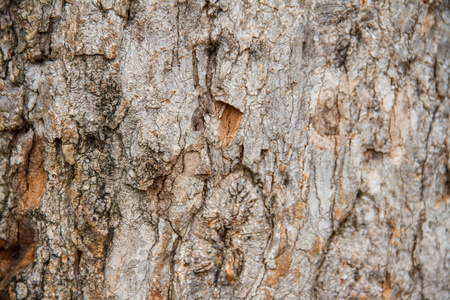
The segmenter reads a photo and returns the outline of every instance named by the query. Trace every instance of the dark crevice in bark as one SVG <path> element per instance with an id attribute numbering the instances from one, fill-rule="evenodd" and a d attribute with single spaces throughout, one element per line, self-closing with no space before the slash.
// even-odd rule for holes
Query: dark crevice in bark
<path id="1" fill-rule="evenodd" d="M 269 195 L 263 198 L 263 205 L 265 210 L 264 213 L 266 220 L 269 225 L 269 230 L 270 230 L 265 247 L 264 248 L 262 261 L 261 262 L 263 270 L 258 283 L 258 277 L 255 281 L 250 287 L 250 288 L 246 295 L 246 299 L 250 299 L 254 295 L 250 294 L 257 291 L 262 286 L 268 270 L 267 261 L 267 252 L 270 248 L 273 241 L 275 230 L 275 213 L 273 207 L 276 201 L 274 196 L 271 190 Z M 272 174 L 272 182 L 271 186 L 273 187 L 274 174 Z M 268 151 L 264 150 L 264 154 Z M 249 170 L 248 173 L 252 174 Z"/>
<path id="2" fill-rule="evenodd" d="M 155 221 L 154 220 L 151 224 L 151 228 L 152 227 L 154 232 L 155 240 L 151 246 L 148 252 L 147 259 L 150 262 L 153 256 L 153 252 L 156 246 L 160 241 L 160 234 L 159 223 L 159 219 Z M 149 263 L 146 269 L 145 280 L 147 282 L 151 283 L 151 279 L 149 278 L 151 275 L 151 264 Z"/>
<path id="3" fill-rule="evenodd" d="M 169 300 L 174 299 L 176 299 L 177 295 L 176 290 L 174 286 L 175 276 L 176 273 L 175 268 L 176 262 L 175 257 L 177 253 L 177 251 L 181 243 L 182 239 L 182 237 L 175 231 L 173 227 L 172 228 L 177 235 L 177 237 L 173 245 L 172 251 L 170 253 L 170 262 L 169 260 L 170 268 L 170 278 L 168 286 L 168 298 Z"/>
<path id="4" fill-rule="evenodd" d="M 193 84 L 196 91 L 200 94 L 198 98 L 199 103 L 197 108 L 196 108 L 192 117 L 191 126 L 194 131 L 202 131 L 204 128 L 205 119 L 204 121 L 204 112 L 205 114 L 203 103 L 202 97 L 203 97 L 202 89 L 199 82 L 199 76 L 198 59 L 197 55 L 196 44 L 192 50 L 192 72 Z"/>
<path id="5" fill-rule="evenodd" d="M 74 263 L 74 273 L 76 284 L 76 299 L 79 300 L 84 300 L 83 290 L 83 286 L 82 277 L 80 271 L 80 266 L 81 260 L 83 253 L 81 250 L 76 250 L 75 254 Z"/>
<path id="6" fill-rule="evenodd" d="M 159 223 L 162 219 L 167 222 L 175 235 L 177 236 L 170 251 L 168 251 L 167 256 L 163 259 L 168 261 L 169 267 L 169 280 L 166 293 L 168 299 L 177 299 L 178 288 L 176 287 L 179 285 L 176 281 L 176 271 L 175 267 L 177 263 L 175 258 L 178 250 L 183 240 L 182 229 L 176 229 L 171 219 L 169 210 L 172 204 L 174 195 L 172 193 L 175 174 L 183 174 L 185 170 L 185 153 L 183 150 L 170 164 L 170 170 L 167 174 L 156 177 L 153 184 L 147 188 L 147 192 L 152 194 L 157 202 L 155 207 L 151 209 L 156 215 L 157 219 L 155 221 L 152 217 L 151 224 L 155 232 L 156 240 L 149 251 L 148 259 L 152 261 L 153 251 L 157 244 L 161 242 L 160 234 L 162 234 L 159 228 Z M 163 207 L 161 207 L 161 203 L 165 203 Z M 146 279 L 151 282 L 151 278 Z M 153 292 L 157 291 L 159 289 L 155 289 Z"/>
<path id="7" fill-rule="evenodd" d="M 421 169 L 421 181 L 420 196 L 419 200 L 422 205 L 419 212 L 419 218 L 417 222 L 417 229 L 413 237 L 413 243 L 411 251 L 411 260 L 413 268 L 411 271 L 413 278 L 418 278 L 420 286 L 420 292 L 422 299 L 426 299 L 423 293 L 423 284 L 424 280 L 422 272 L 422 265 L 417 263 L 416 255 L 417 247 L 420 242 L 423 238 L 423 226 L 426 220 L 426 195 L 425 193 L 428 186 L 426 182 L 426 176 L 428 172 L 426 172 L 428 157 L 429 159 L 429 145 L 431 133 L 433 129 L 433 124 L 435 120 L 436 114 L 438 113 L 440 106 L 437 106 L 432 113 L 429 127 L 425 141 L 425 157 L 422 164 Z"/>
<path id="8" fill-rule="evenodd" d="M 331 245 L 334 241 L 342 232 L 346 225 L 351 219 L 358 198 L 361 198 L 361 191 L 359 190 L 353 202 L 351 209 L 347 213 L 343 219 L 339 223 L 336 229 L 335 228 L 327 239 L 325 243 L 323 252 L 317 263 L 314 280 L 312 284 L 311 290 L 313 295 L 315 299 L 320 299 L 319 292 L 320 294 L 320 275 L 322 275 L 322 269 L 331 247 Z"/>
<path id="9" fill-rule="evenodd" d="M 98 10 L 100 10 L 101 13 L 103 18 L 106 19 L 108 15 L 108 12 L 112 10 L 113 9 L 108 9 L 104 7 L 102 3 L 99 0 L 98 2 L 94 2 L 94 6 L 96 6 Z"/>
<path id="10" fill-rule="evenodd" d="M 177 3 L 176 6 L 177 11 L 176 16 L 176 43 L 173 49 L 172 53 L 173 57 L 172 62 L 172 67 L 180 67 L 179 53 L 180 41 L 180 3 Z"/>
<path id="11" fill-rule="evenodd" d="M 218 49 L 218 41 L 213 41 L 212 32 L 214 28 L 214 14 L 210 14 L 209 12 L 211 5 L 209 1 L 207 0 L 204 5 L 203 9 L 208 19 L 208 36 L 205 47 L 207 58 L 205 70 L 205 88 L 200 86 L 197 48 L 198 44 L 193 45 L 192 54 L 193 76 L 193 81 L 194 87 L 199 94 L 199 104 L 197 109 L 196 109 L 192 118 L 192 126 L 194 131 L 200 131 L 204 129 L 205 122 L 204 117 L 205 114 L 214 114 L 216 109 L 214 97 L 212 90 L 212 83 L 214 70 L 216 66 L 217 53 Z"/>
<path id="12" fill-rule="evenodd" d="M 341 38 L 343 39 L 339 40 L 336 46 L 335 50 L 336 54 L 336 58 L 335 59 L 337 63 L 337 67 L 340 68 L 342 67 L 344 69 L 345 73 L 349 73 L 347 71 L 347 60 L 348 54 L 350 47 L 350 40 L 346 38 Z"/>
<path id="13" fill-rule="evenodd" d="M 108 233 L 105 239 L 104 246 L 104 257 L 106 261 L 106 257 L 107 258 L 111 248 L 112 244 L 114 240 L 115 230 L 117 228 L 113 227 L 111 227 L 108 229 Z M 103 272 L 105 271 L 104 269 L 105 265 L 103 267 Z"/>
<path id="14" fill-rule="evenodd" d="M 206 99 L 207 103 L 205 104 L 208 113 L 214 113 L 214 97 L 212 91 L 212 85 L 213 73 L 215 69 L 216 65 L 217 54 L 218 48 L 218 43 L 213 41 L 211 36 L 212 26 L 213 19 L 210 17 L 209 19 L 211 23 L 207 48 L 207 63 L 205 76 L 206 94 Z"/>
<path id="15" fill-rule="evenodd" d="M 200 88 L 199 79 L 199 78 L 198 60 L 196 47 L 195 45 L 192 50 L 192 62 L 193 70 L 192 68 L 193 84 L 195 89 L 196 89 Z"/>
<path id="16" fill-rule="evenodd" d="M 344 162 L 340 165 L 340 169 L 338 171 L 338 161 L 335 161 L 333 167 L 333 171 L 331 181 L 332 182 L 334 186 L 339 186 L 338 182 L 336 181 L 340 180 L 340 176 L 339 176 L 342 172 L 342 167 L 343 169 Z M 330 214 L 330 218 L 332 226 L 333 227 L 335 227 L 335 218 L 336 214 L 335 212 L 336 206 L 336 202 L 339 195 L 339 189 L 338 191 L 333 193 L 335 195 L 334 196 L 331 203 Z M 338 149 L 337 140 L 335 137 L 334 153 L 335 157 L 338 157 Z M 345 150 L 342 156 L 343 157 L 345 157 Z M 314 170 L 314 175 L 315 173 L 315 168 Z M 339 113 L 339 117 L 340 119 L 340 115 Z"/>
<path id="17" fill-rule="evenodd" d="M 138 13 L 138 9 L 139 1 L 133 0 L 129 0 L 129 5 L 126 14 L 126 22 L 125 26 L 128 26 L 135 18 Z"/>
<path id="18" fill-rule="evenodd" d="M 8 291 L 4 290 L 0 290 L 0 300 L 9 300 L 11 299 L 9 294 Z"/>

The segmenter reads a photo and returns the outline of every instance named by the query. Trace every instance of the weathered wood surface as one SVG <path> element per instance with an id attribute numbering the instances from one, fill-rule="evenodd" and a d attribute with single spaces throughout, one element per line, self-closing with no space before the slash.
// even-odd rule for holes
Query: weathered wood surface
<path id="1" fill-rule="evenodd" d="M 249 0 L 245 1 L 4 0 L 0 1 L 0 298 L 26 299 L 450 299 L 450 178 L 449 141 L 450 1 L 401 1 Z"/>

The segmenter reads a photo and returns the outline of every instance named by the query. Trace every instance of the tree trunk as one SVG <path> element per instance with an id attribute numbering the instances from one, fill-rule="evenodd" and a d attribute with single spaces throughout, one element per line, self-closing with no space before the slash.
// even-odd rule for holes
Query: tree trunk
<path id="1" fill-rule="evenodd" d="M 449 137 L 450 7 L 449 0 L 359 1 L 304 0 L 188 1 L 106 0 L 2 0 L 0 7 L 0 299 L 450 299 L 450 141 Z"/>

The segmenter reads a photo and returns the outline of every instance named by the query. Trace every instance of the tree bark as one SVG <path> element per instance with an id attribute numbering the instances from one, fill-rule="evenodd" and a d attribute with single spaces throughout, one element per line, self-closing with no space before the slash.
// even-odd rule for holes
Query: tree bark
<path id="1" fill-rule="evenodd" d="M 3 0 L 0 4 L 0 299 L 450 299 L 450 141 L 449 137 L 450 5 L 448 0 L 361 1 L 194 0 L 182 1 L 106 0 Z"/>

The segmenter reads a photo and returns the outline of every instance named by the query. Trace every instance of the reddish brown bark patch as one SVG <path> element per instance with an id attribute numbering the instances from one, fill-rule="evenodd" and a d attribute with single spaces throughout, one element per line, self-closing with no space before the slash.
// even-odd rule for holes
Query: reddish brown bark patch
<path id="1" fill-rule="evenodd" d="M 160 289 L 155 288 L 151 288 L 150 300 L 160 300 L 164 299 L 162 293 Z"/>
<path id="2" fill-rule="evenodd" d="M 228 147 L 234 139 L 239 128 L 244 114 L 237 109 L 230 105 L 225 103 L 221 103 L 224 107 L 223 112 L 220 118 L 219 131 L 219 138 L 223 147 Z"/>
<path id="3" fill-rule="evenodd" d="M 305 203 L 302 201 L 300 200 L 295 204 L 294 209 L 294 213 L 295 219 L 300 220 L 304 218 L 305 216 L 304 210 L 306 207 Z"/>
<path id="4" fill-rule="evenodd" d="M 32 147 L 29 159 L 28 165 L 28 169 L 26 173 L 27 190 L 23 196 L 19 201 L 19 211 L 24 212 L 38 207 L 41 205 L 41 201 L 44 194 L 47 180 L 47 173 L 44 169 L 43 161 L 43 157 L 41 149 L 41 143 L 37 142 Z"/>
<path id="5" fill-rule="evenodd" d="M 383 288 L 382 297 L 383 300 L 386 299 L 391 299 L 391 290 L 390 275 L 391 274 L 387 273 L 385 280 L 383 284 Z"/>
<path id="6" fill-rule="evenodd" d="M 312 124 L 315 130 L 322 136 L 333 136 L 338 134 L 340 118 L 339 111 L 336 101 L 333 99 L 327 99 L 329 100 L 320 102 L 316 108 L 315 114 L 311 117 Z"/>
<path id="7" fill-rule="evenodd" d="M 17 230 L 17 236 L 9 242 L 2 240 L 2 245 L 0 248 L 0 290 L 5 289 L 11 277 L 29 267 L 34 259 L 35 251 L 34 230 L 29 225 L 19 222 Z"/>
<path id="8" fill-rule="evenodd" d="M 290 266 L 291 268 L 292 258 L 291 254 L 287 248 L 287 237 L 284 226 L 281 227 L 280 244 L 276 258 L 275 260 L 276 268 L 270 272 L 269 272 L 268 276 L 265 281 L 265 284 L 273 287 L 277 285 L 283 277 L 289 274 Z"/>
<path id="9" fill-rule="evenodd" d="M 276 268 L 270 274 L 267 278 L 266 283 L 268 285 L 272 286 L 276 286 L 282 278 L 289 274 L 290 266 L 291 266 L 292 258 L 290 252 L 286 251 L 284 251 L 280 256 L 275 259 Z"/>
<path id="10" fill-rule="evenodd" d="M 322 253 L 323 247 L 323 246 L 322 242 L 320 238 L 317 238 L 315 242 L 309 252 L 312 256 L 316 256 Z"/>
<path id="11" fill-rule="evenodd" d="M 232 285 L 234 285 L 236 281 L 235 278 L 235 273 L 233 268 L 231 264 L 227 264 L 225 267 L 226 274 L 228 282 Z"/>
<path id="12" fill-rule="evenodd" d="M 435 23 L 435 18 L 432 12 L 433 11 L 429 11 L 426 16 L 422 24 L 421 33 L 421 35 L 427 37 L 429 34 L 431 29 Z"/>

